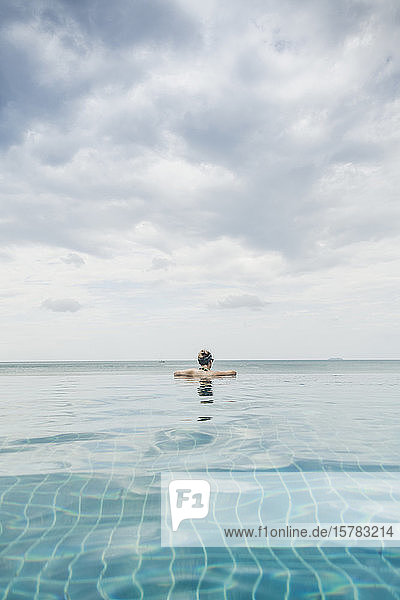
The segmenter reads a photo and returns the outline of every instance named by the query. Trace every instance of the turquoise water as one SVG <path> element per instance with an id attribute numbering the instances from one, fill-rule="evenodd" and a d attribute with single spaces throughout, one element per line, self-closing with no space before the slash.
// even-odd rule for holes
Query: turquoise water
<path id="1" fill-rule="evenodd" d="M 0 598 L 17 600 L 157 598 L 166 599 L 263 599 L 387 599 L 400 598 L 400 549 L 324 548 L 269 549 L 251 548 L 160 548 L 160 473 L 168 471 L 240 470 L 347 471 L 391 471 L 400 469 L 400 361 L 231 361 L 216 361 L 215 368 L 236 368 L 239 377 L 203 383 L 172 379 L 173 369 L 185 367 L 185 362 L 33 363 L 0 363 Z"/>

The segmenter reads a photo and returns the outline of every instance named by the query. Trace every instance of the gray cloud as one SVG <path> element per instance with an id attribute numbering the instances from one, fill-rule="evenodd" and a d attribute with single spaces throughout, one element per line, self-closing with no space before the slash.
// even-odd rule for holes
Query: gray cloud
<path id="1" fill-rule="evenodd" d="M 267 303 L 259 298 L 258 296 L 250 294 L 242 294 L 240 295 L 230 295 L 222 299 L 218 300 L 217 307 L 223 309 L 249 308 L 255 310 L 263 308 Z"/>
<path id="2" fill-rule="evenodd" d="M 6 146 L 21 140 L 32 119 L 55 120 L 67 127 L 74 115 L 77 105 L 92 91 L 104 85 L 122 85 L 125 89 L 132 82 L 140 82 L 144 75 L 142 67 L 134 59 L 128 61 L 123 53 L 124 49 L 150 47 L 161 53 L 170 46 L 181 51 L 187 44 L 192 45 L 199 35 L 198 25 L 178 4 L 156 0 L 121 0 L 117 6 L 103 0 L 96 2 L 85 0 L 81 2 L 35 0 L 24 6 L 16 6 L 12 0 L 5 0 L 1 5 L 0 48 L 4 67 L 0 72 L 0 121 L 1 144 Z M 53 69 L 58 58 L 61 62 L 58 69 Z M 108 58 L 98 61 L 105 51 Z"/>
<path id="3" fill-rule="evenodd" d="M 82 308 L 82 305 L 78 301 L 71 299 L 59 299 L 57 300 L 47 299 L 41 303 L 41 307 L 49 310 L 55 312 L 76 312 Z"/>
<path id="4" fill-rule="evenodd" d="M 150 270 L 167 270 L 173 263 L 171 260 L 160 257 L 157 257 L 153 258 L 152 263 Z"/>
<path id="5" fill-rule="evenodd" d="M 0 295 L 1 298 L 13 298 L 21 294 L 19 293 L 21 292 L 8 291 L 6 292 L 1 292 Z"/>
<path id="6" fill-rule="evenodd" d="M 12 256 L 9 252 L 1 250 L 0 251 L 0 261 L 7 262 L 9 262 L 13 260 Z"/>
<path id="7" fill-rule="evenodd" d="M 79 255 L 75 253 L 70 253 L 66 256 L 61 258 L 61 261 L 67 264 L 71 264 L 75 266 L 76 267 L 80 267 L 85 264 L 85 262 L 83 258 Z"/>
<path id="8" fill-rule="evenodd" d="M 179 47 L 192 41 L 196 31 L 194 22 L 175 1 L 164 2 L 160 0 L 124 0 L 116 5 L 110 3 L 105 0 L 101 0 L 95 3 L 91 0 L 84 0 L 61 3 L 67 15 L 72 17 L 81 27 L 87 38 L 92 39 L 99 39 L 108 46 L 128 46 L 152 43 L 161 46 L 168 42 Z M 48 16 L 53 22 L 60 19 L 56 7 L 51 12 L 47 11 Z"/>

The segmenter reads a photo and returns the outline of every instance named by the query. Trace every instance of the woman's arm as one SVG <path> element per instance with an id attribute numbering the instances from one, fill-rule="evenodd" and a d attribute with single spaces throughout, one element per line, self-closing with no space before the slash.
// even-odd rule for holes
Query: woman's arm
<path id="1" fill-rule="evenodd" d="M 188 370 L 178 371 L 174 372 L 174 377 L 184 376 L 189 377 L 193 377 L 196 373 L 194 369 L 190 369 Z"/>
<path id="2" fill-rule="evenodd" d="M 237 374 L 237 372 L 233 370 L 228 370 L 230 371 L 220 371 L 210 372 L 212 373 L 216 376 L 236 376 Z"/>

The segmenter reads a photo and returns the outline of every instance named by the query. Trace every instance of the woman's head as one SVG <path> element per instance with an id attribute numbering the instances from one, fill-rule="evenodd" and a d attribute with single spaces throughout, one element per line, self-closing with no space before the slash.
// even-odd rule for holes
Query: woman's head
<path id="1" fill-rule="evenodd" d="M 203 366 L 213 362 L 213 360 L 214 360 L 210 351 L 203 349 L 198 353 L 198 360 L 199 364 Z"/>

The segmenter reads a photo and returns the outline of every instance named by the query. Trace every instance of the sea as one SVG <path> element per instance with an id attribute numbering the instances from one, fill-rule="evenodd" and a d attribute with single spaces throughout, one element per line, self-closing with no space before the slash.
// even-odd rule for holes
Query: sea
<path id="1" fill-rule="evenodd" d="M 273 473 L 302 472 L 391 473 L 400 471 L 400 361 L 338 360 L 310 361 L 253 361 L 215 361 L 214 369 L 236 369 L 237 377 L 204 381 L 173 378 L 174 370 L 195 366 L 188 361 L 0 363 L 0 598 L 6 600 L 228 599 L 381 600 L 400 598 L 400 548 L 330 547 L 282 548 L 162 547 L 160 535 L 161 475 L 171 472 L 229 472 Z"/>

